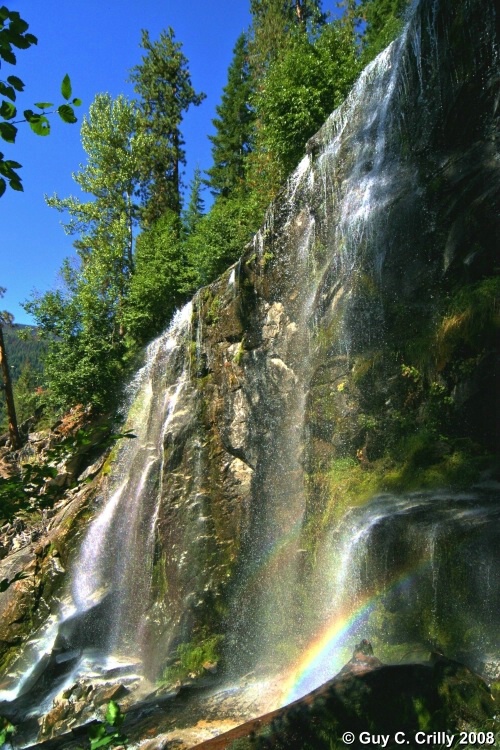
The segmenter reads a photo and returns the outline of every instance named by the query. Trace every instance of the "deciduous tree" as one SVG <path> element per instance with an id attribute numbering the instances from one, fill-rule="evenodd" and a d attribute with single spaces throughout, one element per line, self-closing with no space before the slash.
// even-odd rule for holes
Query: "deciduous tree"
<path id="1" fill-rule="evenodd" d="M 47 116 L 54 104 L 46 101 L 34 103 L 36 110 L 24 109 L 22 120 L 14 120 L 18 114 L 16 103 L 18 93 L 24 91 L 24 83 L 18 76 L 11 75 L 0 81 L 0 96 L 4 97 L 0 102 L 0 138 L 11 145 L 15 143 L 19 123 L 27 122 L 36 135 L 47 136 L 50 132 L 50 122 Z M 14 48 L 23 50 L 37 44 L 37 37 L 28 32 L 29 24 L 21 18 L 19 13 L 2 6 L 0 10 L 0 67 L 3 62 L 16 66 L 17 59 Z M 8 183 L 11 188 L 18 191 L 23 191 L 22 181 L 17 171 L 22 165 L 16 161 L 7 159 L 0 152 L 0 198 L 4 193 Z M 69 76 L 65 75 L 61 87 L 61 93 L 65 101 L 55 110 L 63 121 L 71 124 L 77 121 L 73 107 L 81 104 L 80 100 L 75 98 L 71 100 L 72 92 Z"/>

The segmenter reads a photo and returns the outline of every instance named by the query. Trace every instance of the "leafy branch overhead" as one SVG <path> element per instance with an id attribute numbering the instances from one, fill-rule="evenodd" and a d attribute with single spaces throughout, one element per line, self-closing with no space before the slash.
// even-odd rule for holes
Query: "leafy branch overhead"
<path id="1" fill-rule="evenodd" d="M 81 105 L 81 99 L 72 98 L 72 88 L 69 76 L 65 74 L 61 86 L 61 95 L 65 101 L 54 109 L 55 105 L 51 102 L 37 102 L 33 105 L 38 111 L 31 109 L 22 110 L 23 120 L 14 120 L 18 115 L 17 94 L 24 91 L 24 83 L 19 77 L 12 75 L 0 80 L 0 118 L 0 138 L 11 144 L 15 143 L 18 130 L 17 124 L 27 122 L 34 133 L 41 136 L 50 135 L 50 122 L 47 116 L 57 113 L 64 122 L 71 124 L 78 122 L 73 108 Z M 10 11 L 3 5 L 0 9 L 0 68 L 3 61 L 14 66 L 17 62 L 15 48 L 24 50 L 38 43 L 37 37 L 27 31 L 29 27 L 28 23 L 22 19 L 17 11 Z M 16 161 L 7 159 L 0 152 L 0 198 L 4 193 L 8 183 L 11 188 L 18 191 L 23 191 L 21 179 L 17 171 L 22 165 Z"/>

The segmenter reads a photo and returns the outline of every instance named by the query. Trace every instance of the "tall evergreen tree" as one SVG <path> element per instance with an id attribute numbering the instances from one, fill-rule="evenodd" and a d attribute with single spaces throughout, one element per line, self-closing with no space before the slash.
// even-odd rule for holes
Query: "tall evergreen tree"
<path id="1" fill-rule="evenodd" d="M 208 171 L 210 188 L 215 196 L 229 197 L 234 191 L 243 188 L 245 176 L 245 160 L 252 147 L 252 136 L 254 112 L 250 104 L 252 89 L 248 52 L 248 42 L 246 34 L 241 34 L 237 41 L 233 53 L 233 59 L 228 71 L 228 80 L 223 92 L 221 104 L 216 107 L 217 117 L 212 122 L 216 129 L 216 134 L 211 136 L 213 165 Z"/>
<path id="2" fill-rule="evenodd" d="M 189 200 L 186 208 L 182 214 L 182 224 L 184 235 L 189 236 L 194 232 L 200 220 L 204 214 L 204 201 L 201 193 L 203 182 L 200 168 L 196 166 L 191 183 Z"/>
<path id="3" fill-rule="evenodd" d="M 169 28 L 160 34 L 159 40 L 152 42 L 146 29 L 142 31 L 141 46 L 146 53 L 142 58 L 142 62 L 131 70 L 130 80 L 134 85 L 134 89 L 140 98 L 139 105 L 142 114 L 141 129 L 153 137 L 153 144 L 144 161 L 143 168 L 145 178 L 142 190 L 144 203 L 143 221 L 146 226 L 150 225 L 169 209 L 179 216 L 181 209 L 181 165 L 185 164 L 184 142 L 180 128 L 184 114 L 191 105 L 199 106 L 205 97 L 205 93 L 197 93 L 192 85 L 187 59 L 183 53 L 181 43 L 176 42 L 173 29 Z"/>

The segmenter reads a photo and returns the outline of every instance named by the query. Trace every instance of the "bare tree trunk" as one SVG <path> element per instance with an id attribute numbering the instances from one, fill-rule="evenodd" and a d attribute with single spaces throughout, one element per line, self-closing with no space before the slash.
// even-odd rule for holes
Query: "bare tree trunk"
<path id="1" fill-rule="evenodd" d="M 21 447 L 21 439 L 19 433 L 17 422 L 12 386 L 3 336 L 3 328 L 0 324 L 0 365 L 2 372 L 3 385 L 5 392 L 8 420 L 9 431 L 12 448 L 16 450 Z"/>

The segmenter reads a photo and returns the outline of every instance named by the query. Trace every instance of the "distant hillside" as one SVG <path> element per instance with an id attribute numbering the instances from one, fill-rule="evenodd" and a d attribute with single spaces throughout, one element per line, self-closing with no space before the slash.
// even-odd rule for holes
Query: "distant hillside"
<path id="1" fill-rule="evenodd" d="M 42 358 L 47 346 L 40 340 L 36 326 L 32 326 L 17 324 L 10 326 L 4 326 L 3 330 L 9 364 L 13 380 L 17 380 L 23 367 L 27 362 L 31 365 L 33 369 L 39 372 L 43 371 Z M 18 336 L 20 332 L 23 337 Z"/>
<path id="2" fill-rule="evenodd" d="M 40 383 L 43 370 L 42 358 L 47 346 L 40 339 L 36 327 L 18 324 L 11 326 L 4 326 L 3 331 L 9 366 L 14 387 L 15 396 L 18 396 L 16 386 L 20 377 L 24 373 L 25 386 L 34 388 Z M 0 398 L 0 433 L 7 428 L 5 401 L 2 394 Z M 18 415 L 21 420 L 26 415 L 22 414 Z"/>

